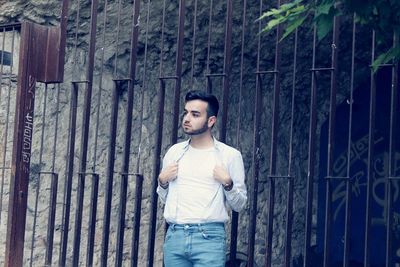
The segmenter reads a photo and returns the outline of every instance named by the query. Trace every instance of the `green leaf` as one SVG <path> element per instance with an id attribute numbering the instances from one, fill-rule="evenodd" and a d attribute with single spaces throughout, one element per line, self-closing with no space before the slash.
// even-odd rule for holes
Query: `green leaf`
<path id="1" fill-rule="evenodd" d="M 274 27 L 283 22 L 286 20 L 285 17 L 281 17 L 279 18 L 270 20 L 267 25 L 263 28 L 262 32 L 269 31 L 273 29 Z"/>
<path id="2" fill-rule="evenodd" d="M 327 3 L 319 5 L 316 8 L 316 14 L 317 16 L 322 14 L 326 14 L 326 15 L 330 13 L 331 9 L 334 7 L 334 3 L 332 2 L 328 3 Z"/>
<path id="3" fill-rule="evenodd" d="M 396 46 L 391 48 L 386 52 L 377 57 L 372 64 L 372 68 L 375 73 L 379 68 L 380 68 L 382 64 L 387 64 L 390 60 L 399 61 L 400 57 L 400 46 Z"/>
<path id="4" fill-rule="evenodd" d="M 300 14 L 305 12 L 306 10 L 306 6 L 302 5 L 295 7 L 291 9 L 286 12 L 286 16 L 296 16 Z"/>
<path id="5" fill-rule="evenodd" d="M 279 14 L 280 14 L 279 10 L 275 9 L 271 9 L 268 11 L 263 13 L 256 21 L 261 20 L 267 17 L 271 16 L 275 16 Z"/>
<path id="6" fill-rule="evenodd" d="M 300 26 L 301 26 L 307 17 L 307 15 L 305 15 L 305 16 L 297 18 L 297 19 L 290 23 L 291 24 L 286 28 L 284 33 L 280 40 L 280 41 L 284 39 L 294 31 Z"/>
<path id="7" fill-rule="evenodd" d="M 332 30 L 333 24 L 333 17 L 326 15 L 325 16 L 321 16 L 319 17 L 317 23 L 316 21 L 317 33 L 318 40 L 321 40 L 326 37 L 327 34 Z"/>

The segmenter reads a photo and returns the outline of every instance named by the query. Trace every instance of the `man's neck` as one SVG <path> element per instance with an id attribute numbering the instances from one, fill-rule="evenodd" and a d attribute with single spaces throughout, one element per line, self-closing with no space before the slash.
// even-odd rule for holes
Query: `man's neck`
<path id="1" fill-rule="evenodd" d="M 200 149 L 204 149 L 212 147 L 214 145 L 214 141 L 211 132 L 206 132 L 206 133 L 198 135 L 193 135 L 191 136 L 190 145 L 195 148 Z"/>

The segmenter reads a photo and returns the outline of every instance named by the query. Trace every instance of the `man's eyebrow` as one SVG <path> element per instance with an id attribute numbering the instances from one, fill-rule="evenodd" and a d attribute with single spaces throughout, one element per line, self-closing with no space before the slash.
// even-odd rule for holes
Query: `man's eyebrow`
<path id="1" fill-rule="evenodd" d="M 190 113 L 188 112 L 193 113 L 200 114 L 201 112 L 197 110 L 190 110 L 190 111 L 185 108 L 184 107 L 184 112 Z"/>

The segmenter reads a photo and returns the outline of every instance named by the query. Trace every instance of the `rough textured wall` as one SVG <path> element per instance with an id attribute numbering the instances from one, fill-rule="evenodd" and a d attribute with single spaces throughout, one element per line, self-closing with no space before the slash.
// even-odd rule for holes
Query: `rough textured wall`
<path id="1" fill-rule="evenodd" d="M 30 189 L 25 256 L 29 257 L 35 206 L 35 195 L 39 185 L 38 172 L 51 168 L 51 156 L 56 154 L 57 158 L 55 169 L 60 175 L 56 226 L 54 259 L 58 259 L 66 159 L 71 81 L 85 79 L 86 75 L 90 5 L 85 1 L 79 4 L 79 30 L 76 36 L 77 1 L 73 1 L 70 5 L 65 73 L 65 82 L 61 85 L 59 97 L 57 87 L 50 85 L 46 94 L 44 86 L 38 86 L 36 93 L 35 135 L 33 141 L 33 155 L 39 155 L 41 148 L 41 124 L 45 123 L 42 163 L 38 157 L 32 158 L 32 171 Z M 104 199 L 105 175 L 107 165 L 112 91 L 114 87 L 113 78 L 123 78 L 128 75 L 129 67 L 132 2 L 122 0 L 121 21 L 118 20 L 118 1 L 109 1 L 104 31 L 104 2 L 100 1 L 99 8 L 88 161 L 88 168 L 100 174 L 100 190 L 96 231 L 95 265 L 99 264 Z M 153 168 L 159 84 L 162 16 L 162 1 L 151 1 L 149 25 L 146 25 L 147 2 L 141 4 L 140 31 L 135 86 L 134 114 L 127 119 L 133 119 L 130 172 L 135 172 L 140 152 L 140 171 L 145 176 L 142 209 L 140 245 L 140 266 L 144 265 L 146 255 L 151 181 L 154 177 Z M 240 148 L 244 157 L 249 190 L 251 190 L 254 105 L 257 51 L 258 25 L 255 21 L 259 13 L 258 0 L 247 1 L 248 7 L 245 36 L 242 96 L 239 100 L 242 21 L 242 1 L 234 1 L 231 93 L 229 98 L 227 143 Z M 309 97 L 312 38 L 308 28 L 299 34 L 300 44 L 297 61 L 292 174 L 295 178 L 295 186 L 293 228 L 293 254 L 295 261 L 299 260 L 304 240 L 305 203 L 307 167 Z M 185 43 L 183 65 L 182 95 L 191 88 L 203 89 L 206 85 L 209 1 L 198 1 L 194 66 L 192 71 L 193 1 L 188 1 L 185 25 Z M 260 182 L 258 196 L 256 248 L 256 260 L 259 266 L 264 264 L 268 186 L 273 90 L 273 75 L 264 75 L 262 81 L 263 101 L 260 155 Z M 287 175 L 291 110 L 293 63 L 293 38 L 283 41 L 282 68 L 279 74 L 282 88 L 280 105 L 281 109 L 278 143 L 277 174 Z M 25 19 L 45 25 L 59 25 L 60 1 L 15 1 L 0 4 L 0 22 L 21 21 Z M 126 115 L 127 90 L 121 92 L 117 137 L 112 216 L 110 241 L 109 264 L 114 263 L 117 222 L 121 163 Z M 226 8 L 224 1 L 215 1 L 213 9 L 213 20 L 209 68 L 211 73 L 221 73 L 223 69 L 224 29 Z M 166 1 L 167 14 L 165 23 L 163 64 L 162 73 L 166 76 L 175 75 L 175 65 L 178 9 L 178 1 Z M 284 247 L 287 187 L 285 181 L 278 181 L 276 185 L 276 202 L 273 247 L 273 266 L 280 266 Z M 41 264 L 43 259 L 47 216 L 47 198 L 50 182 L 48 177 L 41 176 L 34 258 L 34 265 Z M 260 70 L 270 70 L 274 69 L 275 43 L 275 34 L 262 34 Z M 135 182 L 132 177 L 128 190 L 124 259 L 128 260 L 132 225 Z M 163 141 L 163 152 L 170 145 L 171 123 L 173 110 L 172 103 L 174 82 L 168 80 Z M 328 116 L 329 77 L 322 77 L 323 88 L 318 96 L 319 126 Z M 247 234 L 249 222 L 248 207 L 240 216 L 239 239 L 239 251 L 247 253 Z M 156 265 L 161 266 L 163 230 L 162 210 L 159 204 L 156 250 Z M 84 90 L 79 90 L 78 124 L 76 135 L 75 172 L 78 168 L 81 120 Z M 72 222 L 69 229 L 70 255 L 72 248 L 77 179 L 74 175 L 71 209 Z M 81 262 L 84 266 L 89 200 L 85 198 Z M 330 65 L 329 42 L 321 44 L 319 65 Z M 222 96 L 222 78 L 212 78 L 213 90 L 218 96 Z M 59 115 L 56 153 L 53 147 L 55 117 Z M 340 78 L 342 91 L 347 90 L 348 74 Z M 45 102 L 49 105 L 44 122 L 42 108 Z M 86 182 L 85 196 L 89 195 L 90 183 Z M 58 97 L 60 101 L 59 112 L 55 108 Z M 120 22 L 119 39 L 115 36 Z M 338 102 L 345 98 L 340 91 Z M 140 125 L 140 116 L 143 107 L 143 121 Z M 185 138 L 180 130 L 179 139 Z M 238 117 L 239 104 L 242 113 Z M 148 31 L 146 48 L 146 31 L 148 26 Z"/>

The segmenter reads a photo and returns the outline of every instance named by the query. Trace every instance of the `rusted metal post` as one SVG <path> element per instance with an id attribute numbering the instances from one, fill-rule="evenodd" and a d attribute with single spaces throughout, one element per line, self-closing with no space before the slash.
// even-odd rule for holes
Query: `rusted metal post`
<path id="1" fill-rule="evenodd" d="M 15 142 L 13 146 L 9 204 L 5 261 L 5 266 L 23 266 L 23 254 L 27 203 L 31 150 L 31 146 L 33 130 L 33 122 L 34 102 L 36 78 L 34 71 L 35 60 L 34 53 L 34 48 L 32 44 L 32 40 L 34 33 L 33 24 L 27 23 L 22 23 L 21 34 L 20 53 L 18 75 L 19 79 L 17 91 L 15 118 L 14 137 Z"/>
<path id="2" fill-rule="evenodd" d="M 10 186 L 10 195 L 5 260 L 5 266 L 22 266 L 23 262 L 23 255 L 27 201 L 31 151 L 31 145 L 33 130 L 34 98 L 35 94 L 35 85 L 37 80 L 45 82 L 61 82 L 63 69 L 59 67 L 60 59 L 56 51 L 60 51 L 59 42 L 64 33 L 61 33 L 59 28 L 48 28 L 27 22 L 23 22 L 21 29 L 21 37 L 19 67 L 18 73 L 19 79 L 18 83 L 14 135 L 14 140 Z M 46 53 L 51 54 L 48 57 Z"/>

